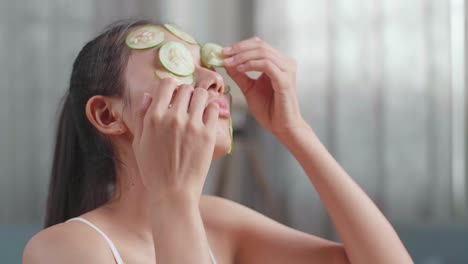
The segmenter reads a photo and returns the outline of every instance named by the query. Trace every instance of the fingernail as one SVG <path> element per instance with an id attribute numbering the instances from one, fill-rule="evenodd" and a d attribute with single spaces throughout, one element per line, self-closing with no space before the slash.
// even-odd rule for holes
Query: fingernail
<path id="1" fill-rule="evenodd" d="M 222 52 L 226 54 L 232 51 L 232 47 L 228 46 L 226 47 L 224 47 L 222 51 L 224 51 Z"/>
<path id="2" fill-rule="evenodd" d="M 228 58 L 224 60 L 225 64 L 229 64 L 233 63 L 234 59 L 235 58 L 232 57 Z"/>
<path id="3" fill-rule="evenodd" d="M 246 67 L 246 65 L 244 64 L 242 64 L 238 66 L 235 68 L 239 71 L 245 71 Z"/>
<path id="4" fill-rule="evenodd" d="M 151 97 L 148 93 L 144 93 L 143 97 L 143 101 L 142 103 L 143 107 L 145 107 L 146 108 L 149 103 Z"/>

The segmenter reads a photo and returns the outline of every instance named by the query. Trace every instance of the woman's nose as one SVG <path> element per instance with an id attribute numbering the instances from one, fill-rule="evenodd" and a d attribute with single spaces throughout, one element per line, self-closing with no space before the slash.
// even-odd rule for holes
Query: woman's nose
<path id="1" fill-rule="evenodd" d="M 223 93 L 224 85 L 224 81 L 221 75 L 218 73 L 209 69 L 202 67 L 197 67 L 195 74 L 195 87 L 199 87 L 219 93 Z"/>

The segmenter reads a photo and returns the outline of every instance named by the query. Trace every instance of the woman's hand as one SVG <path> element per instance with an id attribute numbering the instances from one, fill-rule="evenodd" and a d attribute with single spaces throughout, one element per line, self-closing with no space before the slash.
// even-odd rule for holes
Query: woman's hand
<path id="1" fill-rule="evenodd" d="M 286 57 L 257 37 L 245 40 L 223 49 L 223 53 L 225 57 L 225 67 L 227 72 L 238 85 L 242 91 L 245 97 L 250 110 L 258 122 L 266 129 L 270 131 L 277 136 L 286 136 L 299 127 L 303 127 L 305 123 L 301 115 L 296 93 L 296 63 L 291 59 Z M 249 71 L 256 71 L 262 73 L 258 79 L 249 78 L 245 73 Z"/>
<path id="2" fill-rule="evenodd" d="M 143 183 L 147 188 L 154 202 L 159 202 L 163 199 L 186 198 L 198 203 L 213 154 L 216 137 L 216 131 L 215 127 L 218 119 L 218 105 L 212 104 L 206 105 L 208 100 L 208 90 L 201 88 L 194 88 L 185 84 L 179 87 L 173 98 L 173 94 L 177 87 L 174 79 L 166 78 L 161 81 L 159 86 L 151 95 L 145 93 L 142 105 L 135 115 L 136 125 L 133 142 L 133 148 Z"/>

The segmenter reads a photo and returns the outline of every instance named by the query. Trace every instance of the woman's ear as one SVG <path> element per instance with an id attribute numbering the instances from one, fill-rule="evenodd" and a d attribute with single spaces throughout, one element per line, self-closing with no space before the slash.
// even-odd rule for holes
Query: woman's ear
<path id="1" fill-rule="evenodd" d="M 127 129 L 125 125 L 122 121 L 122 102 L 115 99 L 103 96 L 98 95 L 92 97 L 87 101 L 86 108 L 86 115 L 88 119 L 95 128 L 100 132 L 105 135 L 121 135 L 125 133 Z"/>

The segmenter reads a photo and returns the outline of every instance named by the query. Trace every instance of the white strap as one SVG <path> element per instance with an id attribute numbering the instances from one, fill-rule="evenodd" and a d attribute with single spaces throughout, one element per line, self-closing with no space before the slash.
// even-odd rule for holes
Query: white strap
<path id="1" fill-rule="evenodd" d="M 210 256 L 211 258 L 212 264 L 216 264 L 216 261 L 214 256 L 210 248 L 209 249 Z"/>
<path id="2" fill-rule="evenodd" d="M 124 264 L 123 260 L 122 260 L 120 255 L 117 250 L 117 249 L 113 243 L 106 234 L 102 231 L 96 226 L 92 223 L 85 219 L 80 217 L 76 217 L 78 218 L 73 218 L 67 221 L 67 222 L 72 221 L 79 221 L 84 223 L 91 227 L 95 230 L 104 238 L 111 250 L 115 260 L 117 264 Z"/>
<path id="3" fill-rule="evenodd" d="M 113 243 L 105 233 L 92 223 L 85 219 L 80 217 L 70 219 L 66 222 L 73 221 L 79 221 L 84 223 L 88 225 L 98 232 L 105 240 L 109 246 L 111 250 L 115 260 L 116 260 L 117 264 L 124 264 L 123 260 L 122 260 L 120 255 L 117 250 L 117 249 Z M 217 264 L 216 260 L 210 248 L 209 247 L 209 252 L 212 263 L 213 264 Z"/>

